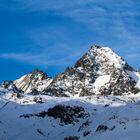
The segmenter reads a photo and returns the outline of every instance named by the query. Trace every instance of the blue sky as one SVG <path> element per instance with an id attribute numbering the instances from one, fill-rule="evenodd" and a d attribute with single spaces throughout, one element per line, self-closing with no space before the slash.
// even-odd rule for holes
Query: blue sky
<path id="1" fill-rule="evenodd" d="M 0 0 L 0 70 L 0 81 L 12 79 L 16 79 L 25 74 L 37 68 L 46 71 L 49 75 L 53 76 L 58 73 L 63 72 L 67 66 L 72 66 L 75 62 L 78 59 L 88 50 L 91 45 L 96 44 L 110 47 L 125 59 L 128 63 L 136 68 L 140 68 L 140 62 L 139 64 L 140 56 L 140 0 L 70 0 L 4 0 Z"/>

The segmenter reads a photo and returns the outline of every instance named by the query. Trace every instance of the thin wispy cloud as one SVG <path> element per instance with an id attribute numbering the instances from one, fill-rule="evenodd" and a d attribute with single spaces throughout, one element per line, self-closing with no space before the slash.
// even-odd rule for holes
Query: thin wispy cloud
<path id="1" fill-rule="evenodd" d="M 57 67 L 61 66 L 62 67 L 66 65 L 68 66 L 72 66 L 74 64 L 73 60 L 76 60 L 81 57 L 81 52 L 80 54 L 77 50 L 75 51 L 74 51 L 70 49 L 61 49 L 61 52 L 60 50 L 57 56 L 55 51 L 55 53 L 52 52 L 54 51 L 50 51 L 46 50 L 44 52 L 36 53 L 6 53 L 0 54 L 0 58 L 4 59 L 8 59 L 17 61 L 25 63 L 27 63 L 31 64 L 35 66 L 40 66 L 46 68 L 50 66 L 59 66 Z M 69 65 L 68 63 L 69 61 Z"/>

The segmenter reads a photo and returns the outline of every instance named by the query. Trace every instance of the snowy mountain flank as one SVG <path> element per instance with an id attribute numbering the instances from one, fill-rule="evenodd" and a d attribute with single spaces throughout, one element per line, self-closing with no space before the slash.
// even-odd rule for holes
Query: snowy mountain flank
<path id="1" fill-rule="evenodd" d="M 49 76 L 45 73 L 37 69 L 30 73 L 21 77 L 20 79 L 14 81 L 14 85 L 15 84 L 17 88 L 21 89 L 21 90 L 25 92 L 23 93 L 29 93 L 37 91 L 43 91 L 44 89 L 44 88 L 48 87 L 48 86 L 52 81 L 52 79 L 48 77 Z"/>
<path id="2" fill-rule="evenodd" d="M 102 47 L 94 45 L 77 61 L 73 67 L 67 67 L 63 73 L 57 75 L 53 78 L 49 77 L 46 73 L 37 69 L 29 73 L 14 81 L 4 81 L 0 86 L 0 140 L 28 140 L 32 139 L 37 140 L 119 140 L 139 140 L 140 134 L 140 72 L 131 67 L 124 59 L 119 56 L 108 47 Z"/>

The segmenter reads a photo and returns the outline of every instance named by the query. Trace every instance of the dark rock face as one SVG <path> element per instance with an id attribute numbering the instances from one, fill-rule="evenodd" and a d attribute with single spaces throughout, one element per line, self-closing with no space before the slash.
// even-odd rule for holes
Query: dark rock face
<path id="1" fill-rule="evenodd" d="M 63 139 L 66 140 L 79 140 L 81 138 L 77 136 L 70 136 Z"/>
<path id="2" fill-rule="evenodd" d="M 70 124 L 74 123 L 75 122 L 79 122 L 80 119 L 86 119 L 84 118 L 88 117 L 88 113 L 84 110 L 84 108 L 77 106 L 72 106 L 74 107 L 62 105 L 57 105 L 59 106 L 56 106 L 48 110 L 48 113 L 47 113 L 49 117 L 52 117 L 56 119 L 59 118 L 61 122 L 61 123 Z"/>
<path id="3" fill-rule="evenodd" d="M 45 117 L 53 117 L 55 119 L 60 119 L 60 124 L 73 124 L 80 121 L 82 119 L 84 119 L 88 117 L 89 115 L 90 114 L 86 112 L 85 109 L 79 106 L 72 106 L 74 107 L 63 105 L 57 105 L 52 108 L 49 108 L 48 111 L 43 111 L 36 114 L 31 114 L 21 115 L 20 117 L 28 118 L 31 117 L 35 116 L 44 118 Z"/>
<path id="4" fill-rule="evenodd" d="M 108 126 L 104 125 L 102 125 L 102 124 L 98 126 L 96 130 L 96 132 L 98 132 L 102 131 L 103 132 L 109 129 Z"/>

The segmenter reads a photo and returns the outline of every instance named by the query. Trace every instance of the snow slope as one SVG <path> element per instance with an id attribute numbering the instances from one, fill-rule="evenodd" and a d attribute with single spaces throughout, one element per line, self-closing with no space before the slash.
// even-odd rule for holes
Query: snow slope
<path id="1" fill-rule="evenodd" d="M 99 76 L 96 80 L 93 85 L 94 85 L 94 86 L 97 90 L 102 86 L 110 81 L 110 75 L 102 75 L 104 76 Z"/>
<path id="2" fill-rule="evenodd" d="M 86 97 L 72 97 L 68 98 L 62 97 L 51 97 L 43 95 L 36 96 L 30 95 L 24 95 L 23 97 L 17 98 L 14 93 L 10 93 L 5 90 L 1 88 L 0 91 L 1 95 L 0 96 L 0 138 L 4 140 L 12 140 L 10 139 L 19 140 L 31 139 L 38 140 L 63 140 L 71 136 L 77 138 L 80 140 L 106 140 L 133 140 L 131 139 L 139 140 L 140 133 L 140 108 L 139 110 L 140 104 L 140 94 L 135 95 L 119 96 L 101 96 L 97 95 Z M 77 106 L 83 107 L 88 114 L 87 117 L 77 122 L 69 124 L 61 123 L 60 119 L 56 119 L 52 117 L 46 116 L 44 118 L 33 115 L 43 111 L 47 111 L 50 107 L 51 108 L 57 105 L 67 105 L 72 107 Z M 36 103 L 34 99 L 38 97 L 42 98 L 42 103 Z M 31 117 L 20 117 L 27 114 Z"/>

